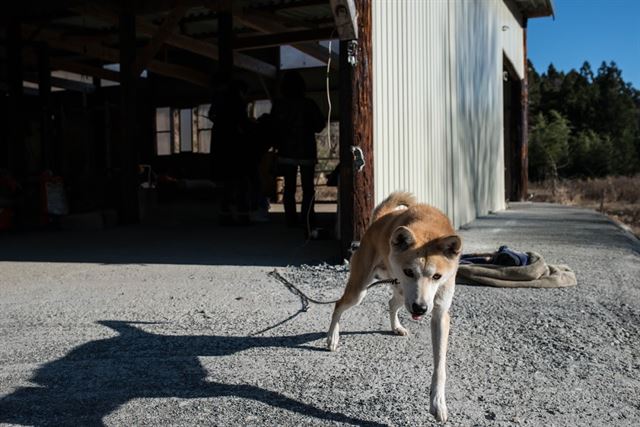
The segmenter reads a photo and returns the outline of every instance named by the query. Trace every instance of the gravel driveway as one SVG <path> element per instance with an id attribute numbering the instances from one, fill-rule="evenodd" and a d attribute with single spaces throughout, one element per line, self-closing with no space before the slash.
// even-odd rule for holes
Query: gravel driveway
<path id="1" fill-rule="evenodd" d="M 128 245 L 118 245 L 115 231 L 89 235 L 90 244 L 110 250 L 85 253 L 75 238 L 57 237 L 54 241 L 35 236 L 0 238 L 0 383 L 0 423 L 36 425 L 288 425 L 434 425 L 427 408 L 432 360 L 428 321 L 414 323 L 405 312 L 400 316 L 412 335 L 399 338 L 388 333 L 387 301 L 390 293 L 385 287 L 373 288 L 363 303 L 343 316 L 340 351 L 327 353 L 324 339 L 332 306 L 315 306 L 300 314 L 300 300 L 265 274 L 291 256 L 282 246 L 206 262 L 211 242 L 233 240 L 233 232 L 213 231 L 191 235 L 200 256 L 180 251 L 181 257 L 154 252 L 157 240 L 147 239 L 149 257 L 127 255 Z M 461 230 L 466 251 L 492 250 L 503 244 L 541 253 L 549 263 L 565 263 L 576 270 L 579 285 L 568 289 L 500 289 L 458 285 L 453 305 L 448 367 L 449 425 L 630 426 L 640 424 L 640 268 L 638 243 L 603 216 L 591 211 L 541 204 L 515 204 L 511 210 L 482 218 Z M 340 295 L 347 274 L 342 266 L 324 265 L 281 268 L 282 272 L 316 298 L 332 299 Z M 313 241 L 297 252 L 310 251 L 309 263 L 328 249 Z M 226 255 L 231 248 L 213 244 Z M 8 244 L 20 245 L 17 255 Z M 126 251 L 120 258 L 111 251 Z"/>

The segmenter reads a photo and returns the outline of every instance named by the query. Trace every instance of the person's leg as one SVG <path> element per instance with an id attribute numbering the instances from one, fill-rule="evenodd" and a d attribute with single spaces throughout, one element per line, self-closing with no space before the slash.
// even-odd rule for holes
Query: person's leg
<path id="1" fill-rule="evenodd" d="M 301 165 L 301 181 L 303 194 L 302 209 L 301 216 L 302 214 L 302 220 L 306 228 L 314 229 L 315 223 L 314 198 L 315 192 L 314 183 L 315 165 Z"/>
<path id="2" fill-rule="evenodd" d="M 283 173 L 284 181 L 284 193 L 283 198 L 285 213 L 285 217 L 287 225 L 292 226 L 297 223 L 295 193 L 296 193 L 297 169 L 297 165 L 282 165 L 281 169 Z"/>

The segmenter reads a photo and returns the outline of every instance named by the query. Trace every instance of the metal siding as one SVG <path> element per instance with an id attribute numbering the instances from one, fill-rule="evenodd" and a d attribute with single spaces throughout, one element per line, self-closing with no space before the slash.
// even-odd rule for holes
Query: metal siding
<path id="1" fill-rule="evenodd" d="M 378 203 L 394 190 L 411 190 L 420 200 L 440 208 L 459 226 L 489 211 L 504 208 L 502 109 L 502 53 L 505 41 L 501 27 L 505 21 L 504 4 L 499 0 L 488 0 L 480 2 L 462 2 L 454 0 L 407 1 L 373 0 L 374 108 L 374 142 L 375 198 Z"/>
<path id="2" fill-rule="evenodd" d="M 499 1 L 500 12 L 502 48 L 505 54 L 514 66 L 516 72 L 521 80 L 524 78 L 524 63 L 523 40 L 523 29 L 520 23 L 522 19 L 520 15 L 515 16 L 505 2 Z"/>

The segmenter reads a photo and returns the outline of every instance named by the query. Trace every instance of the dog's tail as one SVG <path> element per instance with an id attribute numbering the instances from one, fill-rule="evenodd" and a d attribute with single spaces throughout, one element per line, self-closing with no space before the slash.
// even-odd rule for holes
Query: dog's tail
<path id="1" fill-rule="evenodd" d="M 383 216 L 395 210 L 399 207 L 404 207 L 408 208 L 417 204 L 417 201 L 411 192 L 393 192 L 373 210 L 371 224 Z"/>

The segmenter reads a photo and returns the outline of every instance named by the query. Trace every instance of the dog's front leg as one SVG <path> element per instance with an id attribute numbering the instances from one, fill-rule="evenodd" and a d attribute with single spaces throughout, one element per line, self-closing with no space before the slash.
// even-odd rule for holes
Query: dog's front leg
<path id="1" fill-rule="evenodd" d="M 345 311 L 361 302 L 365 296 L 367 291 L 367 285 L 371 281 L 373 271 L 371 259 L 372 253 L 368 246 L 361 246 L 352 257 L 350 274 L 343 296 L 336 302 L 332 316 L 327 338 L 327 346 L 330 351 L 336 351 L 338 347 L 340 326 L 339 325 L 340 318 Z"/>
<path id="2" fill-rule="evenodd" d="M 393 290 L 393 295 L 389 302 L 389 310 L 391 329 L 395 334 L 402 336 L 408 335 L 408 330 L 402 326 L 398 317 L 398 312 L 404 304 L 404 298 L 396 284 Z"/>
<path id="3" fill-rule="evenodd" d="M 448 311 L 448 307 L 445 308 L 436 306 L 432 314 L 431 323 L 431 330 L 433 350 L 434 366 L 430 394 L 430 412 L 435 416 L 437 420 L 443 423 L 447 421 L 448 416 L 445 395 L 446 371 L 446 358 L 450 321 L 450 317 Z"/>

